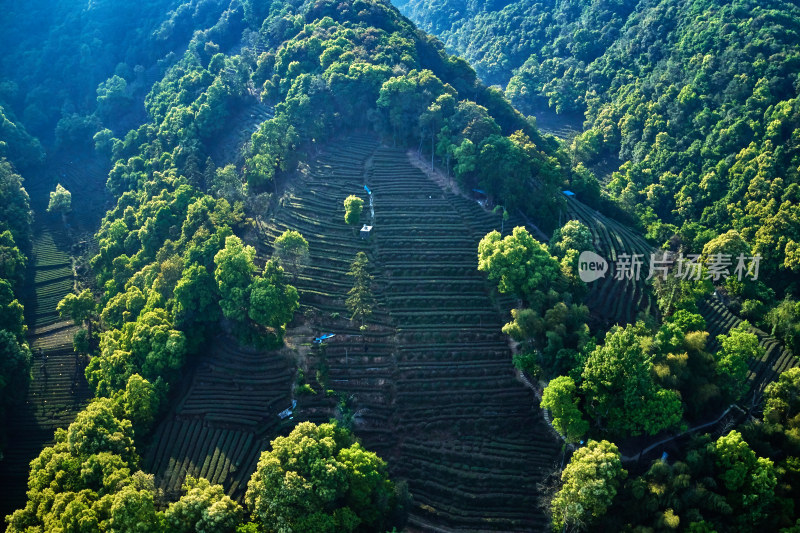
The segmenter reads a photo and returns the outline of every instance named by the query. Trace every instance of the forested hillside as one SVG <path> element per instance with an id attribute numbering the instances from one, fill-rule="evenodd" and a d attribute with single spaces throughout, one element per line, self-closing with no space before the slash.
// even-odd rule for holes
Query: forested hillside
<path id="1" fill-rule="evenodd" d="M 106 185 L 114 201 L 88 248 L 90 275 L 79 280 L 80 290 L 59 302 L 58 313 L 80 326 L 73 343 L 76 352 L 88 355 L 85 377 L 95 398 L 31 464 L 27 505 L 9 517 L 9 530 L 191 531 L 268 530 L 285 523 L 299 531 L 383 530 L 402 523 L 408 497 L 387 479 L 386 463 L 355 443 L 347 427 L 300 424 L 286 440 L 272 438 L 291 433 L 292 424 L 266 425 L 252 444 L 243 454 L 263 453 L 255 475 L 237 476 L 248 494 L 187 476 L 170 503 L 155 489 L 163 480 L 143 471 L 142 454 L 185 379 L 192 375 L 192 363 L 217 338 L 263 354 L 279 348 L 301 302 L 294 281 L 297 265 L 280 256 L 263 258 L 257 234 L 268 213 L 284 205 L 283 188 L 307 167 L 307 159 L 345 130 L 364 130 L 392 145 L 422 147 L 432 156 L 459 152 L 456 176 L 463 187 L 477 187 L 509 209 L 521 208 L 549 228 L 562 202 L 556 191 L 570 175 L 565 153 L 544 137 L 495 91 L 483 87 L 465 61 L 446 55 L 439 43 L 418 32 L 385 2 L 203 2 L 130 4 L 119 10 L 110 3 L 91 3 L 78 9 L 62 2 L 46 10 L 16 10 L 6 35 L 10 52 L 3 62 L 8 129 L 4 131 L 4 153 L 14 165 L 39 178 L 70 152 L 111 166 Z M 71 204 L 94 187 L 70 191 L 46 177 L 51 193 L 50 211 L 61 214 L 67 238 L 75 238 L 72 224 L 90 225 L 85 212 L 72 214 Z M 456 495 L 445 501 L 434 491 L 409 511 L 436 520 L 470 523 Z M 513 496 L 514 509 L 498 509 L 497 527 L 533 524 L 520 506 L 530 504 L 531 492 Z M 280 467 L 269 453 L 286 462 L 285 453 L 327 458 L 333 477 L 290 460 Z M 220 454 L 230 452 L 222 440 L 199 473 L 227 484 Z M 489 386 L 512 390 L 524 400 L 531 400 L 513 380 L 510 366 L 501 366 Z M 491 460 L 514 461 L 519 446 L 531 446 L 514 430 L 507 448 L 490 453 Z M 315 493 L 275 482 L 284 468 L 309 479 Z M 288 392 L 299 400 L 312 389 L 300 372 Z M 451 469 L 465 469 L 457 477 L 463 484 L 471 474 L 454 449 Z M 543 470 L 519 457 L 535 476 L 524 480 L 533 488 Z M 307 411 L 338 414 L 337 400 Z M 370 310 L 360 303 L 361 331 L 368 331 Z M 369 481 L 348 482 L 353 472 L 369 473 Z M 505 474 L 498 474 L 487 488 L 500 486 Z M 476 429 L 476 447 L 487 436 Z M 337 398 L 332 383 L 324 395 Z M 411 476 L 393 463 L 390 470 Z M 485 416 L 478 402 L 476 415 Z"/>
<path id="2" fill-rule="evenodd" d="M 8 531 L 194 532 L 491 531 L 606 530 L 770 531 L 800 525 L 798 465 L 800 310 L 800 175 L 797 8 L 789 3 L 641 1 L 603 2 L 396 2 L 430 37 L 385 0 L 155 0 L 135 3 L 58 1 L 8 7 L 0 25 L 0 310 L 0 416 L 19 405 L 0 440 L 9 455 L 0 464 Z M 540 133 L 535 115 L 549 107 L 549 121 L 585 117 L 582 131 L 560 138 Z M 585 278 L 586 253 L 614 269 L 594 282 Z"/>
<path id="3" fill-rule="evenodd" d="M 634 214 L 642 230 L 659 246 L 674 236 L 671 247 L 681 244 L 698 252 L 715 236 L 734 228 L 763 259 L 764 276 L 783 292 L 789 275 L 797 273 L 797 242 L 800 223 L 795 203 L 797 150 L 793 134 L 797 126 L 798 9 L 787 2 L 665 2 L 555 3 L 555 10 L 536 2 L 399 2 L 404 12 L 444 40 L 452 50 L 471 60 L 488 82 L 504 84 L 509 99 L 527 113 L 547 105 L 558 112 L 576 111 L 585 114 L 584 132 L 572 141 L 573 159 L 589 164 L 613 155 L 623 164 L 608 182 L 607 192 L 629 213 Z"/>
<path id="4" fill-rule="evenodd" d="M 555 2 L 421 2 L 413 0 L 395 2 L 407 16 L 443 40 L 450 51 L 469 59 L 485 82 L 504 86 L 506 96 L 524 113 L 556 112 L 568 126 L 576 113 L 585 118 L 581 132 L 565 138 L 573 165 L 589 167 L 602 175 L 602 196 L 613 201 L 617 209 L 601 203 L 604 211 L 631 223 L 650 243 L 643 245 L 623 227 L 571 199 L 567 216 L 581 222 L 554 234 L 549 251 L 558 259 L 592 249 L 617 259 L 639 253 L 647 265 L 649 254 L 661 249 L 673 253 L 663 279 L 649 281 L 661 319 L 654 324 L 650 319 L 607 332 L 604 340 L 573 360 L 569 354 L 582 344 L 577 310 L 542 310 L 542 296 L 527 294 L 523 282 L 511 283 L 499 253 L 519 244 L 487 238 L 486 271 L 500 278 L 500 287 L 522 296 L 527 308 L 517 309 L 504 330 L 525 348 L 516 365 L 550 381 L 542 399 L 565 440 L 616 435 L 612 440 L 625 444 L 624 434 L 657 431 L 676 423 L 671 433 L 714 427 L 711 412 L 722 412 L 729 403 L 756 408 L 794 380 L 792 370 L 782 376 L 780 385 L 768 385 L 779 373 L 796 364 L 798 321 L 797 251 L 800 226 L 797 137 L 799 12 L 794 4 L 783 2 Z M 584 455 L 581 448 L 561 477 L 565 485 L 552 503 L 554 526 L 625 528 L 625 524 L 659 528 L 768 529 L 791 525 L 793 515 L 765 509 L 794 498 L 790 473 L 791 453 L 779 436 L 789 426 L 775 425 L 776 414 L 759 421 L 757 414 L 740 434 L 732 433 L 717 440 L 684 441 L 678 462 L 668 467 L 656 461 L 644 477 L 629 478 L 621 467 L 603 482 L 605 497 L 590 502 L 580 497 L 581 477 L 596 458 L 620 456 L 615 447 L 599 445 Z M 623 278 L 616 283 L 596 282 L 586 300 L 594 310 L 625 317 L 625 309 L 608 295 L 642 298 L 642 290 Z M 731 272 L 744 257 L 759 258 L 757 280 L 710 275 L 717 260 L 731 257 Z M 728 482 L 712 486 L 709 479 L 730 479 L 723 466 L 736 461 L 745 464 L 759 485 Z M 724 508 L 736 514 L 748 496 L 767 507 L 751 508 L 732 522 L 717 513 Z M 685 257 L 700 257 L 701 276 L 686 276 Z M 640 500 L 642 507 L 616 506 L 599 522 L 607 503 Z M 764 446 L 764 433 L 773 434 L 775 447 Z M 553 342 L 550 331 L 557 331 L 566 345 Z M 580 516 L 577 502 L 594 510 Z M 558 121 L 545 113 L 549 130 Z M 735 460 L 725 455 L 735 448 L 740 455 Z M 701 472 L 709 477 L 692 481 Z"/>
<path id="5" fill-rule="evenodd" d="M 628 214 L 653 245 L 689 254 L 701 254 L 715 237 L 728 241 L 727 249 L 739 249 L 761 257 L 759 283 L 747 287 L 730 282 L 724 287 L 734 311 L 777 336 L 789 346 L 796 347 L 798 248 L 800 233 L 797 130 L 798 124 L 797 44 L 800 13 L 794 4 L 782 2 L 663 2 L 594 3 L 589 6 L 559 1 L 552 10 L 537 2 L 500 3 L 402 2 L 404 12 L 444 39 L 451 49 L 470 59 L 489 82 L 505 84 L 508 98 L 527 113 L 548 106 L 558 112 L 579 112 L 585 116 L 584 131 L 569 142 L 573 161 L 617 170 L 607 176 L 604 192 Z"/>
<path id="6" fill-rule="evenodd" d="M 0 428 L 0 458 L 6 448 L 9 436 L 7 430 L 7 416 L 9 411 L 18 408 L 25 397 L 30 380 L 31 352 L 26 338 L 27 328 L 22 302 L 24 294 L 31 235 L 31 215 L 29 199 L 23 185 L 23 180 L 5 159 L 0 158 Z"/>

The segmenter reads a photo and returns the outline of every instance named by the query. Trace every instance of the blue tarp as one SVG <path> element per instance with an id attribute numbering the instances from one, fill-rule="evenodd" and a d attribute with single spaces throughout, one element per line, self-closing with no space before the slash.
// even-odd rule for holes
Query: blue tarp
<path id="1" fill-rule="evenodd" d="M 334 337 L 336 335 L 328 333 L 316 338 L 315 338 L 314 342 L 315 344 L 319 344 L 326 340 L 327 340 Z"/>
<path id="2" fill-rule="evenodd" d="M 575 193 L 571 191 L 567 190 L 562 191 L 562 193 L 568 197 L 572 197 L 575 196 Z"/>
<path id="3" fill-rule="evenodd" d="M 364 184 L 364 188 L 367 193 L 371 195 L 371 190 L 365 185 Z"/>

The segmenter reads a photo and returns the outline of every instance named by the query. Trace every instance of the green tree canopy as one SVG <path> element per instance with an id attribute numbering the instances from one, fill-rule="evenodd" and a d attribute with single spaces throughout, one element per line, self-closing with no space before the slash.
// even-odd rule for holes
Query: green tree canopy
<path id="1" fill-rule="evenodd" d="M 186 336 L 183 332 L 175 330 L 166 310 L 159 308 L 149 311 L 145 311 L 134 321 L 123 324 L 122 329 L 110 330 L 102 334 L 100 345 L 101 355 L 92 358 L 86 370 L 87 380 L 98 395 L 109 396 L 124 389 L 131 375 L 138 373 L 152 384 L 159 378 L 169 381 L 183 364 L 187 350 Z"/>
<path id="2" fill-rule="evenodd" d="M 27 259 L 18 247 L 10 230 L 5 230 L 0 233 L 0 278 L 10 281 L 19 290 L 25 277 L 25 271 L 27 264 Z M 2 227 L 2 222 L 0 222 L 0 227 Z"/>
<path id="3" fill-rule="evenodd" d="M 792 431 L 796 442 L 800 445 L 800 397 L 800 368 L 796 367 L 783 372 L 777 381 L 768 385 L 765 392 L 764 418 L 765 422 L 782 425 L 786 431 Z"/>
<path id="4" fill-rule="evenodd" d="M 607 334 L 603 345 L 598 346 L 590 353 L 583 370 L 581 388 L 586 398 L 586 410 L 599 425 L 619 435 L 637 435 L 643 432 L 653 435 L 664 429 L 675 427 L 680 423 L 683 411 L 680 397 L 676 391 L 663 388 L 654 382 L 652 374 L 653 356 L 646 347 L 652 340 L 642 332 L 642 324 L 612 328 Z"/>
<path id="5" fill-rule="evenodd" d="M 383 83 L 377 101 L 378 108 L 384 111 L 384 115 L 389 127 L 394 133 L 395 139 L 404 142 L 410 139 L 414 132 L 414 125 L 418 123 L 418 118 L 426 112 L 431 104 L 441 95 L 452 90 L 452 87 L 446 87 L 438 77 L 429 70 L 413 70 L 405 74 L 393 77 Z"/>
<path id="6" fill-rule="evenodd" d="M 543 392 L 541 406 L 549 410 L 553 416 L 552 423 L 555 429 L 570 442 L 577 442 L 588 432 L 589 426 L 588 422 L 584 420 L 581 412 L 578 407 L 577 388 L 573 379 L 567 376 L 561 376 L 550 381 Z"/>
<path id="7" fill-rule="evenodd" d="M 707 261 L 720 254 L 731 256 L 734 266 L 740 254 L 746 256 L 750 255 L 751 248 L 737 230 L 730 230 L 709 241 L 703 248 L 703 255 Z"/>
<path id="8" fill-rule="evenodd" d="M 148 381 L 138 374 L 134 374 L 128 379 L 122 401 L 126 419 L 131 421 L 134 431 L 138 438 L 150 431 L 158 413 L 160 401 L 159 395 L 154 386 Z"/>
<path id="9" fill-rule="evenodd" d="M 219 296 L 217 284 L 213 275 L 203 266 L 195 263 L 184 269 L 180 279 L 175 287 L 173 313 L 177 326 L 202 338 L 208 336 L 203 324 L 212 324 L 220 318 L 220 308 L 218 302 Z"/>
<path id="10" fill-rule="evenodd" d="M 288 229 L 275 239 L 274 246 L 276 257 L 281 261 L 281 265 L 288 270 L 290 268 L 296 280 L 296 278 L 300 265 L 307 261 L 309 256 L 309 245 L 307 240 L 298 231 Z"/>
<path id="11" fill-rule="evenodd" d="M 387 478 L 386 463 L 373 453 L 364 449 L 347 430 L 333 423 L 318 425 L 303 421 L 286 437 L 279 437 L 272 441 L 272 449 L 262 453 L 255 472 L 249 482 L 245 500 L 255 523 L 266 531 L 288 530 L 339 533 L 361 530 L 384 531 L 390 527 L 389 518 L 396 504 L 393 483 Z"/>
<path id="12" fill-rule="evenodd" d="M 103 398 L 92 402 L 82 411 L 78 414 L 75 420 L 66 431 L 65 442 L 71 454 L 80 459 L 85 459 L 93 455 L 103 452 L 108 452 L 118 456 L 129 465 L 136 466 L 138 462 L 134 447 L 132 425 L 129 420 L 115 416 L 111 400 Z"/>
<path id="13" fill-rule="evenodd" d="M 77 295 L 73 293 L 67 294 L 57 305 L 57 310 L 63 318 L 70 318 L 77 326 L 90 320 L 95 313 L 96 303 L 91 290 L 86 289 Z"/>
<path id="14" fill-rule="evenodd" d="M 221 485 L 213 485 L 206 479 L 197 479 L 191 476 L 187 476 L 183 486 L 185 494 L 176 502 L 170 504 L 164 514 L 165 524 L 170 533 L 233 533 L 242 520 L 244 512 L 240 505 L 226 495 Z"/>
<path id="15" fill-rule="evenodd" d="M 627 471 L 623 469 L 619 451 L 613 443 L 606 441 L 597 441 L 589 440 L 586 446 L 576 450 L 561 476 L 562 486 L 551 502 L 553 531 L 572 530 L 591 530 L 591 526 L 599 523 L 616 496 L 622 481 L 627 477 Z"/>
<path id="16" fill-rule="evenodd" d="M 551 253 L 556 257 L 563 258 L 569 250 L 575 250 L 579 252 L 590 250 L 594 251 L 593 238 L 591 232 L 587 226 L 578 220 L 570 220 L 560 228 L 555 230 L 549 244 Z"/>
<path id="17" fill-rule="evenodd" d="M 247 306 L 249 291 L 256 269 L 254 262 L 255 250 L 252 246 L 245 246 L 237 236 L 228 236 L 225 241 L 225 247 L 217 253 L 214 259 L 216 267 L 214 274 L 217 283 L 220 296 L 220 305 L 223 314 L 226 318 L 242 322 L 247 317 Z"/>
<path id="18" fill-rule="evenodd" d="M 363 326 L 364 320 L 371 315 L 375 303 L 375 299 L 372 290 L 373 277 L 369 272 L 369 262 L 367 256 L 364 252 L 358 252 L 351 265 L 348 273 L 353 279 L 353 286 L 348 293 L 348 297 L 346 300 L 347 307 L 351 314 L 351 320 L 358 318 Z"/>
<path id="19" fill-rule="evenodd" d="M 720 377 L 722 387 L 733 401 L 738 400 L 746 389 L 746 383 L 748 372 L 748 365 L 751 360 L 762 358 L 765 352 L 765 348 L 759 345 L 758 337 L 750 331 L 750 326 L 747 322 L 743 322 L 726 334 L 717 337 L 721 347 L 715 355 L 717 366 L 717 373 Z"/>
<path id="20" fill-rule="evenodd" d="M 781 339 L 794 354 L 800 354 L 800 302 L 788 297 L 779 303 L 777 307 L 770 312 L 767 318 L 768 322 L 772 327 L 772 334 Z"/>
<path id="21" fill-rule="evenodd" d="M 155 506 L 155 500 L 153 492 L 149 490 L 140 490 L 129 484 L 113 495 L 110 512 L 111 517 L 108 524 L 108 533 L 149 533 L 158 532 L 160 523 Z"/>
<path id="22" fill-rule="evenodd" d="M 273 261 L 267 261 L 263 275 L 255 278 L 250 290 L 250 302 L 249 317 L 257 323 L 270 329 L 275 335 L 278 340 L 282 339 L 286 324 L 291 321 L 295 311 L 299 308 L 299 296 L 296 288 L 289 284 L 282 268 Z"/>
<path id="23" fill-rule="evenodd" d="M 55 191 L 50 192 L 50 198 L 47 210 L 49 212 L 57 212 L 63 215 L 71 211 L 71 193 L 60 184 L 57 184 Z"/>
<path id="24" fill-rule="evenodd" d="M 364 203 L 362 199 L 354 195 L 350 195 L 344 200 L 345 216 L 345 223 L 356 226 L 360 224 L 360 219 Z"/>
<path id="25" fill-rule="evenodd" d="M 274 180 L 276 172 L 289 170 L 294 161 L 293 152 L 299 138 L 294 127 L 289 121 L 285 114 L 278 114 L 277 116 L 264 122 L 252 136 L 251 155 L 246 161 L 245 174 L 248 184 L 252 187 L 259 187 Z"/>
<path id="26" fill-rule="evenodd" d="M 17 300 L 15 295 L 9 282 L 4 279 L 0 278 L 0 328 L 13 334 L 19 342 L 23 342 L 27 329 L 24 319 L 24 309 L 21 303 Z"/>
<path id="27" fill-rule="evenodd" d="M 538 291 L 545 291 L 558 286 L 561 279 L 559 264 L 550 254 L 545 246 L 531 236 L 524 227 L 515 227 L 512 234 L 503 238 L 497 230 L 489 233 L 480 241 L 478 249 L 478 269 L 487 273 L 490 280 L 498 280 L 498 287 L 501 293 L 510 293 L 529 299 Z"/>
<path id="28" fill-rule="evenodd" d="M 10 163 L 4 158 L 0 156 L 0 231 L 11 230 L 15 245 L 20 248 L 25 249 L 29 241 L 30 226 L 32 219 L 28 193 L 23 186 L 23 178 L 15 172 Z"/>
<path id="29" fill-rule="evenodd" d="M 777 478 L 773 462 L 769 459 L 757 456 L 738 431 L 732 431 L 715 442 L 708 445 L 715 459 L 718 476 L 727 492 L 726 498 L 733 509 L 742 511 L 735 519 L 741 528 L 752 528 L 763 518 L 763 514 L 774 499 L 774 492 L 777 482 Z"/>

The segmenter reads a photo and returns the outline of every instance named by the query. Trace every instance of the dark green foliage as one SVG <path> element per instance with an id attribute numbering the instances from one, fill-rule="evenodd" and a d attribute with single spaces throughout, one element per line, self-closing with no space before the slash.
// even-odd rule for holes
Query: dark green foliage
<path id="1" fill-rule="evenodd" d="M 5 114 L 16 118 L 11 122 L 17 126 L 7 133 L 0 130 L 0 140 L 8 140 L 8 156 L 20 170 L 42 161 L 42 150 L 37 141 L 29 139 L 20 124 L 24 123 L 27 130 L 44 139 L 52 139 L 56 124 L 65 114 L 90 115 L 98 107 L 104 117 L 114 111 L 126 111 L 125 103 L 134 91 L 142 91 L 145 87 L 145 68 L 155 63 L 163 52 L 189 40 L 191 34 L 179 36 L 171 19 L 177 15 L 169 10 L 182 6 L 161 0 L 151 0 L 118 5 L 107 2 L 96 2 L 79 10 L 71 2 L 57 2 L 32 6 L 27 9 L 17 6 L 9 7 L 0 25 L 6 46 L 2 59 L 2 72 L 13 73 L 14 85 L 0 92 L 0 104 L 7 108 Z M 92 124 L 84 140 L 89 141 L 96 130 L 96 124 Z M 61 140 L 73 141 L 78 139 L 62 135 Z M 209 24 L 208 20 L 197 20 L 198 24 Z"/>
<path id="2" fill-rule="evenodd" d="M 27 261 L 24 255 L 17 246 L 12 234 L 10 230 L 5 230 L 0 235 L 0 278 L 7 280 L 13 284 L 13 286 L 19 288 L 24 280 Z"/>
<path id="3" fill-rule="evenodd" d="M 218 288 L 213 276 L 203 265 L 193 264 L 183 271 L 182 275 L 175 288 L 173 314 L 176 325 L 182 330 L 187 331 L 189 339 L 196 339 L 198 343 L 208 336 L 213 324 L 219 320 L 221 313 L 218 301 L 219 299 Z"/>
<path id="4" fill-rule="evenodd" d="M 32 218 L 28 194 L 23 186 L 23 179 L 19 174 L 15 173 L 11 165 L 4 158 L 0 158 L 0 230 L 3 232 L 7 230 L 11 232 L 15 244 L 22 250 L 26 250 L 30 242 L 30 226 Z M 4 236 L 2 241 L 7 242 Z"/>
<path id="5" fill-rule="evenodd" d="M 31 353 L 26 343 L 21 343 L 13 333 L 3 329 L 0 333 L 0 414 L 4 415 L 6 410 L 24 399 L 30 378 Z"/>
<path id="6" fill-rule="evenodd" d="M 631 479 L 611 513 L 617 513 L 613 520 L 615 524 L 626 523 L 648 527 L 674 527 L 678 523 L 690 530 L 743 531 L 774 530 L 779 520 L 774 494 L 777 484 L 777 470 L 771 460 L 757 455 L 736 430 L 713 441 L 705 437 L 692 442 L 685 460 L 672 463 L 654 461 L 647 472 L 641 477 Z"/>
<path id="7" fill-rule="evenodd" d="M 17 168 L 24 169 L 35 166 L 42 163 L 44 159 L 44 151 L 38 139 L 30 135 L 26 129 L 4 102 L 4 95 L 0 90 L 0 165 L 7 165 L 6 159 L 14 163 Z M 8 88 L 17 93 L 18 86 L 12 82 L 12 86 L 6 85 L 10 82 L 5 82 L 3 88 Z M 0 173 L 6 173 L 7 169 L 0 169 Z"/>
<path id="8" fill-rule="evenodd" d="M 16 297 L 9 282 L 4 279 L 0 279 L 0 329 L 7 331 L 16 337 L 19 342 L 23 342 L 25 335 L 27 331 L 27 327 L 24 322 L 24 310 L 22 305 Z"/>
<path id="9" fill-rule="evenodd" d="M 286 115 L 279 115 L 273 119 L 264 122 L 252 137 L 251 154 L 246 164 L 245 175 L 248 185 L 252 188 L 259 188 L 274 180 L 276 171 L 288 171 L 293 170 L 296 163 L 294 152 L 298 137 L 294 127 L 288 121 Z"/>
<path id="10" fill-rule="evenodd" d="M 258 325 L 264 327 L 276 343 L 281 343 L 287 322 L 291 321 L 295 312 L 299 307 L 299 296 L 296 288 L 289 284 L 283 268 L 273 261 L 267 261 L 263 274 L 255 278 L 250 288 L 248 317 Z"/>
<path id="11" fill-rule="evenodd" d="M 351 320 L 358 319 L 363 327 L 365 321 L 372 313 L 375 303 L 375 299 L 372 290 L 373 277 L 369 272 L 369 262 L 365 252 L 359 252 L 351 264 L 348 275 L 353 277 L 353 287 L 349 290 L 346 302 L 347 307 L 351 314 Z"/>
<path id="12" fill-rule="evenodd" d="M 25 400 L 31 376 L 31 352 L 26 339 L 28 329 L 25 324 L 24 309 L 21 303 L 27 263 L 26 252 L 30 243 L 31 223 L 32 219 L 28 195 L 22 185 L 22 179 L 5 159 L 0 156 L 0 353 L 0 430 L 0 457 L 7 437 L 5 418 L 7 412 Z M 11 126 L 5 117 L 0 117 L 3 121 L 0 125 L 0 155 L 4 152 L 7 131 Z"/>

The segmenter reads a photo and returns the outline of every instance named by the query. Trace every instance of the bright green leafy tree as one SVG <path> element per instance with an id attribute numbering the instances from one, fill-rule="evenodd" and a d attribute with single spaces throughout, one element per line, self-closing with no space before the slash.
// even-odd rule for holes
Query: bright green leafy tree
<path id="1" fill-rule="evenodd" d="M 578 407 L 577 388 L 573 379 L 567 376 L 561 376 L 550 381 L 548 385 L 543 391 L 541 405 L 550 411 L 553 417 L 552 422 L 555 429 L 570 442 L 577 442 L 588 432 L 589 426 L 588 422 L 584 420 L 581 412 Z"/>
<path id="2" fill-rule="evenodd" d="M 660 387 L 652 378 L 653 355 L 647 351 L 648 337 L 641 332 L 641 325 L 615 326 L 607 333 L 604 344 L 596 347 L 589 355 L 583 370 L 581 387 L 586 399 L 586 410 L 598 425 L 620 435 L 637 435 L 643 432 L 653 435 L 664 429 L 676 427 L 681 421 L 683 410 L 680 396 L 676 391 Z"/>
<path id="3" fill-rule="evenodd" d="M 265 531 L 289 530 L 340 533 L 360 530 L 385 531 L 390 527 L 389 518 L 396 504 L 394 486 L 387 476 L 386 463 L 373 453 L 364 449 L 347 430 L 333 423 L 318 425 L 303 421 L 286 437 L 279 437 L 272 441 L 272 449 L 263 452 L 248 486 L 246 501 L 254 522 Z"/>
<path id="4" fill-rule="evenodd" d="M 498 287 L 501 293 L 511 293 L 526 298 L 531 298 L 536 292 L 556 287 L 560 279 L 560 268 L 558 263 L 550 254 L 545 246 L 531 236 L 524 227 L 515 227 L 512 233 L 504 238 L 496 231 L 489 233 L 480 241 L 478 249 L 478 269 L 487 273 L 490 280 L 498 280 Z"/>
<path id="5" fill-rule="evenodd" d="M 733 329 L 726 335 L 721 335 L 717 338 L 721 346 L 715 357 L 717 365 L 717 373 L 720 378 L 722 387 L 733 401 L 739 400 L 745 389 L 748 371 L 748 363 L 752 360 L 757 360 L 764 356 L 765 350 L 759 343 L 758 337 L 749 331 L 750 326 L 747 322 L 743 322 Z"/>
<path id="6" fill-rule="evenodd" d="M 49 212 L 56 212 L 65 215 L 71 211 L 71 193 L 60 184 L 57 184 L 56 189 L 50 193 L 50 198 L 47 210 Z"/>
<path id="7" fill-rule="evenodd" d="M 364 203 L 362 199 L 354 195 L 350 195 L 344 200 L 345 216 L 345 221 L 347 224 L 356 226 L 360 224 L 360 219 Z"/>
<path id="8" fill-rule="evenodd" d="M 221 485 L 213 485 L 205 479 L 197 479 L 191 476 L 187 476 L 183 486 L 185 493 L 178 501 L 170 504 L 164 514 L 164 521 L 170 533 L 233 533 L 241 522 L 243 517 L 243 508 L 226 495 Z"/>
<path id="9" fill-rule="evenodd" d="M 73 293 L 67 294 L 57 305 L 57 310 L 63 318 L 71 318 L 76 325 L 86 324 L 91 337 L 91 320 L 95 313 L 97 305 L 91 290 L 86 289 L 77 295 Z"/>
<path id="10" fill-rule="evenodd" d="M 214 258 L 216 268 L 214 272 L 214 276 L 217 282 L 220 296 L 220 306 L 225 317 L 232 320 L 243 322 L 247 315 L 248 293 L 253 280 L 256 269 L 254 264 L 255 250 L 252 246 L 246 246 L 237 236 L 227 236 L 225 243 L 225 248 L 219 251 Z"/>
<path id="11" fill-rule="evenodd" d="M 309 256 L 309 245 L 307 240 L 298 232 L 294 230 L 287 230 L 276 238 L 274 244 L 275 254 L 284 268 L 290 267 L 295 280 L 296 280 L 300 265 L 307 261 Z"/>
<path id="12" fill-rule="evenodd" d="M 627 477 L 627 471 L 623 469 L 620 454 L 616 446 L 612 442 L 590 440 L 586 445 L 575 452 L 561 475 L 562 486 L 551 502 L 553 531 L 572 530 L 591 530 L 591 526 L 601 523 L 604 514 L 615 498 L 622 482 Z"/>

